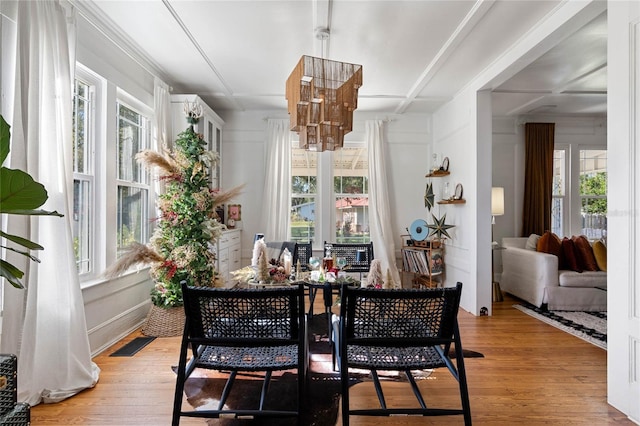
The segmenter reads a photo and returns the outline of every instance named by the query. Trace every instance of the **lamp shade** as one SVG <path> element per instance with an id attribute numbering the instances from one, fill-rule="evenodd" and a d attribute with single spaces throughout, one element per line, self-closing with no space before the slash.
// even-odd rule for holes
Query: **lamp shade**
<path id="1" fill-rule="evenodd" d="M 491 212 L 492 216 L 497 216 L 504 215 L 504 187 L 493 187 L 491 194 Z"/>

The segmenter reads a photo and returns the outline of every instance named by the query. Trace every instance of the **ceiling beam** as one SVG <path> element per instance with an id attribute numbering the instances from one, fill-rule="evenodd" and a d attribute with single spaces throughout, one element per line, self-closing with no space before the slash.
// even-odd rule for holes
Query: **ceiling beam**
<path id="1" fill-rule="evenodd" d="M 218 79 L 224 90 L 224 94 L 229 101 L 240 111 L 244 111 L 245 109 L 233 95 L 233 91 L 229 85 L 224 79 L 211 60 L 182 20 L 170 3 L 169 0 L 162 0 L 164 5 L 173 17 L 176 22 L 180 27 L 191 42 L 194 47 L 198 52 Z"/>
<path id="2" fill-rule="evenodd" d="M 566 92 L 569 87 L 586 80 L 607 67 L 607 61 L 605 57 L 604 60 L 600 63 L 595 66 L 590 70 L 577 77 L 571 79 L 565 82 L 561 85 L 553 89 L 552 91 L 557 94 Z"/>
<path id="3" fill-rule="evenodd" d="M 412 87 L 404 100 L 396 108 L 395 113 L 403 114 L 410 105 L 434 76 L 449 57 L 457 48 L 494 4 L 495 0 L 477 0 L 471 9 L 452 34 L 424 70 Z"/>

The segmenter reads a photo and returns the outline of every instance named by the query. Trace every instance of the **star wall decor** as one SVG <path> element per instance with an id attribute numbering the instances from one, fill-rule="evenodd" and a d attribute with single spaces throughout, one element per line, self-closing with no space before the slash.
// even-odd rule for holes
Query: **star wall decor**
<path id="1" fill-rule="evenodd" d="M 433 191 L 433 187 L 431 182 L 428 182 L 426 186 L 424 198 L 425 207 L 430 211 L 432 207 L 434 207 L 435 196 Z"/>
<path id="2" fill-rule="evenodd" d="M 438 239 L 442 239 L 443 235 L 449 238 L 451 238 L 447 230 L 456 226 L 452 225 L 448 225 L 444 222 L 446 222 L 446 212 L 440 219 L 436 218 L 432 213 L 432 217 L 434 222 L 433 224 L 428 224 L 427 226 L 430 231 L 429 233 L 429 237 L 435 235 Z"/>

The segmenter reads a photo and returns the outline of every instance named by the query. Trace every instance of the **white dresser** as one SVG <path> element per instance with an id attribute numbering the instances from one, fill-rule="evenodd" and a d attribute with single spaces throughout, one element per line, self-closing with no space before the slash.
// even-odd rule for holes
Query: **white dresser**
<path id="1" fill-rule="evenodd" d="M 224 231 L 222 235 L 218 240 L 215 248 L 217 255 L 217 269 L 224 283 L 225 288 L 232 285 L 230 278 L 230 272 L 241 268 L 241 229 L 232 229 Z"/>

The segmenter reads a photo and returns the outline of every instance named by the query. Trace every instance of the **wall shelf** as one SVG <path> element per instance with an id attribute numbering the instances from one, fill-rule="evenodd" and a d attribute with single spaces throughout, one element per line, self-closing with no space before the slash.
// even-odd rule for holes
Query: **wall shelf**
<path id="1" fill-rule="evenodd" d="M 463 199 L 455 199 L 453 200 L 443 200 L 437 201 L 437 204 L 465 204 L 467 200 Z"/>
<path id="2" fill-rule="evenodd" d="M 445 171 L 439 170 L 437 171 L 431 172 L 424 176 L 428 178 L 433 177 L 441 177 L 450 175 L 450 173 L 449 171 Z"/>

